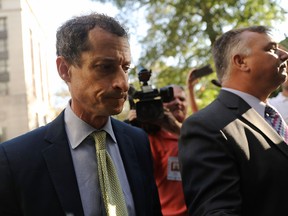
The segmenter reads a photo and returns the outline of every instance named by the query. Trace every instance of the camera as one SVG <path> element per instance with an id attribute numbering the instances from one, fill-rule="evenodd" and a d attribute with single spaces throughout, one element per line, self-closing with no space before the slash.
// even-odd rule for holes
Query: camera
<path id="1" fill-rule="evenodd" d="M 169 102 L 173 100 L 174 96 L 173 91 L 173 87 L 169 87 L 160 88 L 160 90 L 153 88 L 148 83 L 151 76 L 152 71 L 142 67 L 140 67 L 138 71 L 138 78 L 141 84 L 141 91 L 137 91 L 131 84 L 128 92 L 129 96 L 130 109 L 136 109 L 137 120 L 141 122 L 152 122 L 158 119 L 161 119 L 164 115 L 163 102 Z"/>

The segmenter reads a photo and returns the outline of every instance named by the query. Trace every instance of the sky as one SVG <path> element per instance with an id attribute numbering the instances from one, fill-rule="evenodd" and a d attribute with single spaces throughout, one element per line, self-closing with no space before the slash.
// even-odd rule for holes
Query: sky
<path id="1" fill-rule="evenodd" d="M 51 65 L 51 70 L 48 72 L 52 74 L 51 79 L 53 83 L 53 87 L 52 97 L 55 101 L 53 102 L 55 106 L 66 106 L 60 103 L 63 102 L 53 96 L 57 91 L 66 87 L 66 84 L 59 78 L 56 67 L 55 61 L 56 57 L 55 50 L 55 37 L 57 28 L 63 23 L 67 20 L 76 15 L 86 14 L 92 11 L 103 13 L 111 16 L 115 16 L 118 12 L 117 8 L 110 4 L 103 4 L 98 1 L 84 0 L 48 0 L 50 1 L 42 0 L 28 0 L 35 6 L 34 11 L 36 15 L 39 19 L 42 24 L 47 35 L 47 43 L 51 44 L 51 60 L 50 58 Z M 131 52 L 135 64 L 140 56 L 141 48 L 137 41 L 137 35 L 145 35 L 146 32 L 145 25 L 141 24 L 139 28 L 133 31 L 129 31 L 135 33 L 130 35 Z M 287 17 L 287 21 L 275 26 L 275 37 L 276 41 L 282 41 L 285 37 L 285 31 L 287 35 L 288 33 L 287 29 L 288 25 L 288 14 Z M 279 0 L 283 8 L 288 8 L 288 0 Z M 138 20 L 143 20 L 142 16 L 138 14 Z"/>

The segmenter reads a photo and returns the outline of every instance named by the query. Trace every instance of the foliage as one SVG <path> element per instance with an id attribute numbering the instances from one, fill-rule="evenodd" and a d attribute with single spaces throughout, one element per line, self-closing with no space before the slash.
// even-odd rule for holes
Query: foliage
<path id="1" fill-rule="evenodd" d="M 143 51 L 139 60 L 142 65 L 152 69 L 154 73 L 153 83 L 158 86 L 175 83 L 184 85 L 188 71 L 195 67 L 199 67 L 209 63 L 213 65 L 210 51 L 211 47 L 217 36 L 232 28 L 250 25 L 264 25 L 271 26 L 277 21 L 283 20 L 286 12 L 280 6 L 279 0 L 194 0 L 140 0 L 136 1 L 132 0 L 100 0 L 104 3 L 111 2 L 121 9 L 119 19 L 130 25 L 130 29 L 142 25 L 144 19 L 149 26 L 146 35 L 139 37 L 139 43 L 141 43 Z M 211 76 L 205 77 L 200 80 L 202 85 L 196 92 L 198 99 L 198 103 L 201 108 L 206 105 L 216 96 L 218 89 L 208 81 L 216 77 L 215 73 Z M 133 20 L 133 14 L 138 18 Z"/>
<path id="2" fill-rule="evenodd" d="M 286 35 L 286 38 L 280 42 L 280 46 L 281 44 L 285 50 L 288 51 L 288 38 Z"/>

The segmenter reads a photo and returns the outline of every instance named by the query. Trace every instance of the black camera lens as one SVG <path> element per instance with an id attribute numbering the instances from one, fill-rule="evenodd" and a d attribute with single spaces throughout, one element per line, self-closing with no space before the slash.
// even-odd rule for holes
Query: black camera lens
<path id="1" fill-rule="evenodd" d="M 162 117 L 163 117 L 163 108 L 162 101 L 159 99 L 153 99 L 155 100 L 138 101 L 140 102 L 136 103 L 136 109 L 137 119 L 142 122 L 152 122 Z"/>

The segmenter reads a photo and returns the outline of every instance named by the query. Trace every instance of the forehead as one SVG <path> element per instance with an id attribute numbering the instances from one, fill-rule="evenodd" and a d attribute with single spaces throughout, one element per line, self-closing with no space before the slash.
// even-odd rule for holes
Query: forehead
<path id="1" fill-rule="evenodd" d="M 121 37 L 106 31 L 98 27 L 97 27 L 89 31 L 88 38 L 89 42 L 92 48 L 89 50 L 95 53 L 98 53 L 98 55 L 103 55 L 107 56 L 112 55 L 121 56 L 127 60 L 125 61 L 130 61 L 131 57 L 130 50 L 130 45 L 127 37 Z"/>
<path id="2" fill-rule="evenodd" d="M 177 86 L 173 86 L 173 90 L 174 96 L 181 96 L 179 95 L 185 96 L 185 92 L 181 87 Z"/>
<path id="3" fill-rule="evenodd" d="M 272 44 L 275 44 L 276 43 L 274 39 L 269 35 L 265 33 L 261 33 L 248 31 L 243 31 L 240 37 L 240 38 L 248 43 L 249 46 L 258 45 L 266 46 L 266 45 L 274 43 Z"/>

